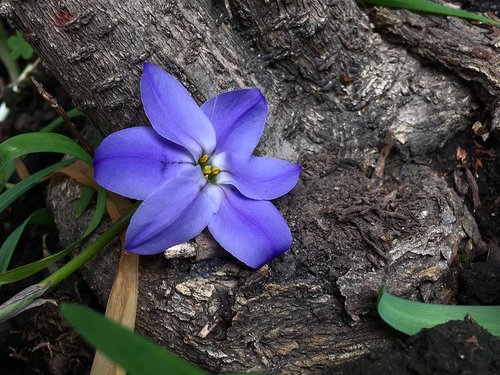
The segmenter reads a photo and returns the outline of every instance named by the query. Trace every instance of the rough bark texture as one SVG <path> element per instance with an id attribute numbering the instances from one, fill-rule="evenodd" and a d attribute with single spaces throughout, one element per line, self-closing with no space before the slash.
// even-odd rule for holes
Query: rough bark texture
<path id="1" fill-rule="evenodd" d="M 222 90 L 255 85 L 263 90 L 271 106 L 267 125 L 258 152 L 300 162 L 304 171 L 301 181 L 291 193 L 276 202 L 292 229 L 294 242 L 290 251 L 259 271 L 249 270 L 226 256 L 204 260 L 145 257 L 141 260 L 138 329 L 158 342 L 212 371 L 262 370 L 271 373 L 309 373 L 362 354 L 384 342 L 389 332 L 371 314 L 379 285 L 386 284 L 392 293 L 426 301 L 449 302 L 453 299 L 453 279 L 459 254 L 474 251 L 481 241 L 473 217 L 441 175 L 419 162 L 474 123 L 480 103 L 465 81 L 439 66 L 424 64 L 401 47 L 391 45 L 371 30 L 368 18 L 352 0 L 261 1 L 229 0 L 233 20 L 228 19 L 223 2 L 206 0 L 174 2 L 96 0 L 90 5 L 82 0 L 0 1 L 0 11 L 19 29 L 93 123 L 103 134 L 144 121 L 138 94 L 138 81 L 145 59 L 160 65 L 183 81 L 199 102 Z M 49 204 L 55 210 L 64 243 L 75 238 L 84 227 L 71 218 L 80 187 L 65 179 L 50 190 Z M 85 270 L 85 278 L 104 302 L 117 264 L 117 251 L 103 254 Z M 488 64 L 458 65 L 457 72 L 467 79 L 475 79 L 495 98 L 497 72 L 489 69 L 500 61 L 496 47 L 489 47 Z M 399 155 L 408 162 L 388 161 L 383 180 L 369 178 L 388 130 L 394 134 Z M 460 36 L 461 44 L 484 29 L 456 20 L 443 20 L 434 34 Z M 196 239 L 194 247 L 213 249 L 216 245 L 205 234 Z M 387 11 L 383 22 L 397 29 L 399 13 Z M 405 14 L 406 20 L 421 20 L 420 16 Z M 448 59 L 434 58 L 452 69 Z M 461 53 L 473 59 L 473 49 Z M 450 30 L 463 29 L 468 32 L 453 34 Z M 443 53 L 437 47 L 428 55 Z"/>

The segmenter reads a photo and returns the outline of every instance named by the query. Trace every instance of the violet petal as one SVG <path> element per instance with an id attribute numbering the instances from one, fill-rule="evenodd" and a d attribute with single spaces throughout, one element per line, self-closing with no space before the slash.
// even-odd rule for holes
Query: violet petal
<path id="1" fill-rule="evenodd" d="M 222 189 L 206 181 L 200 168 L 180 172 L 177 176 L 166 182 L 154 193 L 142 203 L 132 218 L 126 234 L 126 242 L 125 247 L 126 251 L 142 254 L 157 254 L 177 244 L 190 240 L 202 231 L 206 226 L 211 216 L 217 211 L 220 201 Z"/>
<path id="2" fill-rule="evenodd" d="M 258 143 L 265 125 L 268 108 L 266 100 L 259 89 L 255 88 L 241 89 L 219 94 L 213 97 L 206 102 L 201 107 L 203 111 L 211 121 L 215 130 L 217 140 L 216 153 L 227 151 L 238 152 L 247 154 L 251 154 Z"/>
<path id="3" fill-rule="evenodd" d="M 126 197 L 141 200 L 145 199 L 162 185 L 164 181 L 173 177 L 181 170 L 188 168 L 195 168 L 192 156 L 183 148 L 162 138 L 150 127 L 139 126 L 120 130 L 106 137 L 96 150 L 94 158 L 94 176 L 97 183 L 109 190 Z"/>
<path id="4" fill-rule="evenodd" d="M 189 93 L 179 81 L 153 64 L 145 63 L 143 76 L 141 76 L 140 89 L 144 110 L 153 127 L 160 135 L 173 142 L 186 148 L 197 161 L 203 154 L 209 154 L 214 150 L 216 141 L 214 129 L 209 120 L 193 99 Z"/>
<path id="5" fill-rule="evenodd" d="M 214 159 L 214 165 L 218 166 L 222 170 L 217 177 L 217 184 L 230 184 L 234 186 L 244 195 L 249 198 L 261 200 L 268 200 L 277 198 L 287 193 L 295 186 L 298 181 L 301 170 L 300 165 L 283 160 L 274 158 L 260 157 L 236 153 L 227 152 L 217 155 Z"/>
<path id="6" fill-rule="evenodd" d="M 281 214 L 271 202 L 248 199 L 235 190 L 228 188 L 224 188 L 222 197 L 218 212 L 209 219 L 208 227 L 212 235 L 223 248 L 245 264 L 253 268 L 258 268 L 288 250 L 292 241 L 291 232 Z"/>

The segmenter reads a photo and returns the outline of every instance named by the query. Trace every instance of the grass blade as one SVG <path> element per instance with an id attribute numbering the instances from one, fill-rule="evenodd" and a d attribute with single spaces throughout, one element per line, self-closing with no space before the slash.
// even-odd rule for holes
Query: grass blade
<path id="1" fill-rule="evenodd" d="M 90 203 L 95 192 L 95 190 L 89 187 L 85 186 L 83 186 L 81 194 L 75 212 L 75 219 L 79 219 L 87 209 Z"/>
<path id="2" fill-rule="evenodd" d="M 4 168 L 8 162 L 27 154 L 39 152 L 51 152 L 67 154 L 78 158 L 86 162 L 87 164 L 92 165 L 92 158 L 87 152 L 72 139 L 63 135 L 55 133 L 27 133 L 12 137 L 0 144 L 0 169 Z"/>
<path id="3" fill-rule="evenodd" d="M 90 234 L 97 228 L 101 221 L 104 215 L 106 208 L 106 191 L 102 188 L 98 188 L 98 194 L 96 206 L 94 214 L 84 234 L 84 237 Z"/>
<path id="4" fill-rule="evenodd" d="M 50 286 L 46 284 L 35 284 L 24 289 L 13 297 L 1 305 L 0 306 L 0 323 L 12 318 L 24 311 L 48 302 L 53 302 L 53 301 L 40 298 Z"/>
<path id="5" fill-rule="evenodd" d="M 7 163 L 5 167 L 2 169 L 0 169 L 0 192 L 1 192 L 15 171 L 15 163 L 16 162 L 12 161 L 8 163 Z"/>
<path id="6" fill-rule="evenodd" d="M 41 132 L 51 132 L 55 129 L 65 123 L 62 117 L 58 117 L 52 121 L 47 125 L 38 131 Z M 71 119 L 79 116 L 83 116 L 84 114 L 76 108 L 73 108 L 67 112 L 68 117 Z"/>
<path id="7" fill-rule="evenodd" d="M 41 271 L 64 257 L 68 255 L 78 247 L 82 243 L 88 238 L 88 236 L 80 239 L 76 241 L 63 250 L 39 260 L 19 267 L 13 269 L 0 274 L 0 285 L 16 282 L 31 276 Z"/>
<path id="8" fill-rule="evenodd" d="M 27 225 L 32 224 L 41 224 L 45 225 L 54 226 L 54 223 L 52 214 L 47 208 L 43 208 L 38 210 L 33 213 L 17 228 L 10 234 L 0 248 L 0 274 L 6 271 L 10 262 L 12 256 L 19 240 Z"/>
<path id="9" fill-rule="evenodd" d="M 187 375 L 206 375 L 206 373 L 182 359 L 168 352 L 145 337 L 139 336 L 86 307 L 72 304 L 62 304 L 61 311 L 63 316 L 75 330 L 79 334 L 92 345 L 133 375 L 153 375 L 164 374 Z"/>
<path id="10" fill-rule="evenodd" d="M 115 238 L 123 232 L 128 224 L 137 206 L 137 203 L 129 211 L 114 222 L 105 232 L 101 234 L 97 240 L 88 246 L 79 254 L 62 267 L 39 283 L 31 286 L 25 289 L 10 299 L 0 306 L 0 323 L 30 308 L 35 307 L 48 301 L 39 298 L 47 290 L 53 287 L 68 277 L 99 252 Z M 83 238 L 68 247 L 70 248 L 83 240 Z M 67 247 L 64 251 L 68 251 Z M 15 271 L 13 270 L 7 272 Z"/>
<path id="11" fill-rule="evenodd" d="M 473 20 L 489 24 L 496 26 L 500 26 L 500 22 L 494 20 L 476 13 L 448 7 L 426 0 L 364 0 L 361 2 L 368 4 L 382 6 L 390 8 L 405 9 L 425 13 L 447 16 L 453 16 L 471 20 Z"/>
<path id="12" fill-rule="evenodd" d="M 451 320 L 463 320 L 467 314 L 477 323 L 494 335 L 500 336 L 500 306 L 466 306 L 450 305 L 430 304 L 407 300 L 391 295 L 381 288 L 378 298 L 377 309 L 380 316 L 385 322 L 397 330 L 406 334 L 411 335 L 418 333 L 421 329 L 433 327 Z"/>
<path id="13" fill-rule="evenodd" d="M 15 186 L 0 194 L 0 214 L 4 210 L 17 199 L 36 185 L 40 179 L 61 168 L 70 164 L 74 163 L 76 159 L 66 159 L 54 164 L 39 171 L 33 174 L 29 177 L 16 184 Z"/>

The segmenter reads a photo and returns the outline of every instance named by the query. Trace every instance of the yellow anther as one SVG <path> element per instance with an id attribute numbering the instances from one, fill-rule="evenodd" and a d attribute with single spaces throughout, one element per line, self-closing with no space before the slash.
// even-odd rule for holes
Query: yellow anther
<path id="1" fill-rule="evenodd" d="M 211 174 L 212 172 L 212 167 L 209 165 L 207 165 L 203 167 L 203 173 L 206 174 Z"/>
<path id="2" fill-rule="evenodd" d="M 202 164 L 208 161 L 209 157 L 207 154 L 205 154 L 199 159 L 199 163 Z"/>
<path id="3" fill-rule="evenodd" d="M 220 168 L 216 167 L 215 166 L 212 170 L 212 174 L 215 175 L 216 175 L 221 172 Z"/>

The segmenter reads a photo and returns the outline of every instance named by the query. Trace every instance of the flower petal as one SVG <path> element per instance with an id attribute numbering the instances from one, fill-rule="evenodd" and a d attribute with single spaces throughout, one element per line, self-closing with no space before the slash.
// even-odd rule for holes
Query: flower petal
<path id="1" fill-rule="evenodd" d="M 145 63 L 140 85 L 141 97 L 145 112 L 153 127 L 158 133 L 167 139 L 188 149 L 197 161 L 205 153 L 209 154 L 214 150 L 216 140 L 213 126 L 188 92 L 179 81 L 153 64 Z"/>
<path id="2" fill-rule="evenodd" d="M 217 177 L 217 184 L 230 184 L 234 186 L 244 195 L 249 198 L 261 200 L 261 199 L 268 200 L 277 198 L 287 193 L 295 186 L 298 181 L 301 170 L 300 165 L 276 158 L 258 157 L 250 155 L 227 152 L 217 155 L 214 159 L 213 164 L 222 170 Z"/>
<path id="3" fill-rule="evenodd" d="M 126 234 L 126 242 L 125 247 L 126 251 L 142 254 L 155 254 L 160 253 L 174 245 L 190 240 L 202 231 L 206 226 L 210 218 L 217 210 L 220 202 L 222 189 L 206 181 L 199 167 L 194 170 L 187 170 L 180 173 L 173 179 L 166 182 L 154 193 L 142 203 L 132 218 Z"/>
<path id="4" fill-rule="evenodd" d="M 191 155 L 183 148 L 162 138 L 152 128 L 140 126 L 120 130 L 106 137 L 96 151 L 94 158 L 94 177 L 98 184 L 113 192 L 133 199 L 144 200 L 168 179 L 172 178 L 181 170 L 188 168 L 195 168 L 194 162 Z"/>
<path id="5" fill-rule="evenodd" d="M 266 100 L 258 88 L 250 88 L 231 91 L 219 94 L 210 99 L 202 105 L 202 109 L 212 123 L 215 130 L 217 141 L 216 153 L 227 151 L 237 152 L 251 154 L 258 143 L 265 125 L 268 108 Z"/>
<path id="6" fill-rule="evenodd" d="M 220 245 L 239 260 L 251 267 L 258 268 L 288 250 L 292 241 L 291 232 L 281 214 L 271 202 L 248 199 L 235 190 L 224 188 L 222 197 L 218 212 L 210 218 L 208 225 L 210 232 Z"/>

